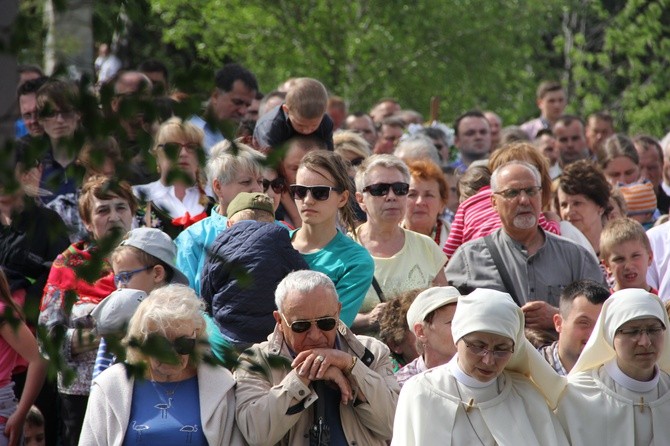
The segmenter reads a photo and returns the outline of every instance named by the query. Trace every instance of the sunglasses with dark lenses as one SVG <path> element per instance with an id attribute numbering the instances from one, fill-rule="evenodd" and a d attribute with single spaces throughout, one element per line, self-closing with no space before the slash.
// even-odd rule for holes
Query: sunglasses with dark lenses
<path id="1" fill-rule="evenodd" d="M 73 110 L 67 110 L 45 109 L 39 113 L 39 118 L 46 120 L 53 120 L 57 119 L 57 117 L 61 116 L 61 119 L 66 120 L 74 118 L 77 113 Z"/>
<path id="2" fill-rule="evenodd" d="M 352 159 L 350 162 L 351 166 L 352 166 L 356 167 L 361 165 L 365 159 L 364 157 L 357 157 L 359 158 Z"/>
<path id="3" fill-rule="evenodd" d="M 331 331 L 336 327 L 337 323 L 337 319 L 333 317 L 327 317 L 311 320 L 300 320 L 289 323 L 286 319 L 282 313 L 282 317 L 287 325 L 289 326 L 294 333 L 303 333 L 307 331 L 311 328 L 312 324 L 315 323 L 318 329 L 324 331 Z"/>
<path id="4" fill-rule="evenodd" d="M 286 183 L 284 178 L 278 177 L 273 180 L 269 180 L 265 179 L 262 180 L 263 192 L 267 192 L 271 186 L 274 193 L 279 194 L 283 193 L 286 189 Z"/>
<path id="5" fill-rule="evenodd" d="M 396 182 L 392 183 L 378 183 L 366 186 L 362 191 L 370 193 L 373 196 L 386 196 L 391 188 L 396 196 L 403 196 L 408 194 L 409 190 L 409 184 L 402 182 Z"/>
<path id="6" fill-rule="evenodd" d="M 342 190 L 341 188 L 326 186 L 306 186 L 295 184 L 289 187 L 290 194 L 293 199 L 297 199 L 304 200 L 308 192 L 311 194 L 312 198 L 318 201 L 324 201 L 329 199 L 331 189 L 341 194 Z"/>
<path id="7" fill-rule="evenodd" d="M 168 155 L 176 157 L 183 147 L 190 153 L 196 153 L 200 147 L 198 144 L 192 143 L 188 143 L 184 144 L 175 142 L 166 142 L 166 143 L 158 145 L 158 147 L 163 148 Z"/>
<path id="8" fill-rule="evenodd" d="M 179 355 L 189 355 L 193 353 L 195 349 L 196 343 L 196 338 L 189 337 L 185 336 L 181 336 L 171 341 L 171 345 L 175 352 Z"/>

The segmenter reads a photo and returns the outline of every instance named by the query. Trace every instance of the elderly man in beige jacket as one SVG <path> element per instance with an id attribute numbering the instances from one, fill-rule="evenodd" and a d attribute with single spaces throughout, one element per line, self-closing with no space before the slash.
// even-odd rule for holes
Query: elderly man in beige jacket
<path id="1" fill-rule="evenodd" d="M 236 419 L 245 438 L 250 445 L 285 445 L 336 444 L 383 445 L 391 438 L 393 421 L 399 388 L 392 371 L 389 349 L 378 340 L 369 337 L 353 335 L 339 319 L 341 305 L 332 281 L 324 274 L 314 271 L 297 271 L 288 275 L 278 286 L 275 295 L 278 310 L 274 312 L 276 327 L 266 342 L 255 345 L 240 356 L 241 364 L 235 374 L 237 382 L 236 395 L 237 400 Z"/>

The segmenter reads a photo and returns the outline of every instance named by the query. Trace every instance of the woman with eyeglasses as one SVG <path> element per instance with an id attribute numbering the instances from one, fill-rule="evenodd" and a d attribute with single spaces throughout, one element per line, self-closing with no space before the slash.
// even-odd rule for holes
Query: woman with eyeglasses
<path id="1" fill-rule="evenodd" d="M 443 269 L 447 259 L 443 252 L 430 237 L 405 229 L 400 226 L 406 212 L 410 175 L 407 165 L 400 159 L 392 155 L 374 155 L 364 161 L 356 175 L 357 200 L 367 215 L 367 222 L 359 226 L 354 232 L 356 241 L 368 251 L 374 260 L 374 278 L 352 328 L 357 333 L 376 333 L 379 329 L 379 318 L 385 302 L 406 291 L 433 286 L 447 286 L 447 280 Z"/>
<path id="2" fill-rule="evenodd" d="M 667 444 L 670 433 L 670 335 L 667 330 L 669 322 L 664 305 L 659 297 L 642 289 L 624 289 L 614 293 L 605 301 L 594 329 L 577 362 L 568 376 L 568 386 L 559 403 L 557 415 L 573 445 L 641 446 Z"/>
<path id="3" fill-rule="evenodd" d="M 202 361 L 207 347 L 206 323 L 203 317 L 203 303 L 189 287 L 173 284 L 155 289 L 140 303 L 131 319 L 127 334 L 123 342 L 127 350 L 126 362 L 112 366 L 93 381 L 91 395 L 84 422 L 80 445 L 167 444 L 219 445 L 223 446 L 244 444 L 235 423 L 235 382 L 228 369 Z M 134 373 L 127 374 L 129 366 Z"/>
<path id="4" fill-rule="evenodd" d="M 130 230 L 137 204 L 128 183 L 112 181 L 102 176 L 93 176 L 84 184 L 79 199 L 79 209 L 84 225 L 91 235 L 87 239 L 71 244 L 53 263 L 44 289 L 38 321 L 46 336 L 41 337 L 42 350 L 53 361 L 62 361 L 58 379 L 63 429 L 63 445 L 77 445 L 90 388 L 90 383 L 99 340 L 94 334 L 90 312 L 116 288 L 111 268 L 102 249 L 107 246 L 113 246 L 115 241 Z M 64 372 L 66 367 L 74 371 L 73 377 Z"/>
<path id="5" fill-rule="evenodd" d="M 349 231 L 353 231 L 355 225 L 353 213 L 349 199 L 353 186 L 347 172 L 347 165 L 341 156 L 325 150 L 316 150 L 305 154 L 296 173 L 296 183 L 289 187 L 290 193 L 300 214 L 303 226 L 291 232 L 292 245 L 303 257 L 311 269 L 326 274 L 334 282 L 342 307 L 340 318 L 346 325 L 351 326 L 371 283 L 374 267 L 372 259 L 367 252 L 345 234 Z M 339 230 L 338 223 L 345 231 Z"/>
<path id="6" fill-rule="evenodd" d="M 431 369 L 406 382 L 402 389 L 396 410 L 392 445 L 413 446 L 488 445 L 531 445 L 554 446 L 569 444 L 563 429 L 552 411 L 565 387 L 565 379 L 556 374 L 524 336 L 524 313 L 507 293 L 486 289 L 477 289 L 469 295 L 460 297 L 452 322 L 452 332 L 457 352 L 449 363 Z M 589 420 L 584 420 L 584 426 L 590 426 Z M 584 418 L 588 414 L 573 414 Z"/>
<path id="7" fill-rule="evenodd" d="M 160 177 L 157 181 L 143 185 L 133 186 L 133 192 L 144 205 L 145 214 L 143 223 L 147 226 L 160 228 L 174 239 L 183 229 L 208 216 L 215 203 L 205 192 L 206 182 L 203 168 L 205 161 L 205 152 L 202 146 L 204 135 L 201 129 L 188 122 L 184 122 L 177 118 L 171 118 L 161 125 L 156 135 L 154 145 L 151 150 L 157 162 L 157 167 Z"/>

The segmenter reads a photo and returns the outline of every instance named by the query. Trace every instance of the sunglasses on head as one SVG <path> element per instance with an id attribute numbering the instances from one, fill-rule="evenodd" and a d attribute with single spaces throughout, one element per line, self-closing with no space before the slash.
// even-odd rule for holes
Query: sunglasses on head
<path id="1" fill-rule="evenodd" d="M 331 331 L 336 327 L 337 323 L 337 319 L 334 317 L 326 317 L 310 320 L 300 320 L 289 323 L 286 319 L 282 313 L 282 317 L 287 325 L 289 326 L 294 333 L 303 333 L 307 331 L 311 328 L 312 324 L 315 323 L 318 329 L 324 331 Z"/>
<path id="2" fill-rule="evenodd" d="M 408 194 L 409 190 L 409 184 L 404 182 L 396 182 L 392 183 L 378 183 L 366 186 L 362 191 L 370 193 L 373 196 L 386 196 L 391 188 L 396 196 L 403 196 Z"/>
<path id="3" fill-rule="evenodd" d="M 278 177 L 273 180 L 269 180 L 265 179 L 262 180 L 263 192 L 267 192 L 271 186 L 274 193 L 279 194 L 283 193 L 286 189 L 286 183 L 284 178 Z"/>
<path id="4" fill-rule="evenodd" d="M 293 199 L 297 199 L 304 200 L 308 192 L 311 194 L 312 198 L 318 201 L 324 201 L 329 199 L 331 189 L 341 194 L 342 190 L 341 188 L 326 186 L 306 186 L 295 184 L 289 187 L 290 194 Z"/>

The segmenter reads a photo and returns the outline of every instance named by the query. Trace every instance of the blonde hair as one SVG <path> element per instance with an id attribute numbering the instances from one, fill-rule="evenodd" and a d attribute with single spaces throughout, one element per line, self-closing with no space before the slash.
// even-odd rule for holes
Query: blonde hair
<path id="1" fill-rule="evenodd" d="M 328 94 L 324 85 L 316 79 L 308 78 L 298 78 L 287 93 L 285 102 L 289 111 L 304 119 L 315 119 L 323 116 L 326 112 L 328 99 Z"/>
<path id="2" fill-rule="evenodd" d="M 205 162 L 206 156 L 203 146 L 204 138 L 204 132 L 196 126 L 177 117 L 173 117 L 162 123 L 154 139 L 154 144 L 150 151 L 154 157 L 167 156 L 161 146 L 166 143 L 177 140 L 183 140 L 189 144 L 195 144 L 198 148 L 196 154 L 198 161 L 198 167 L 196 171 L 196 182 L 200 193 L 199 204 L 206 207 L 209 202 L 208 198 L 205 192 L 205 187 L 207 183 L 207 179 L 203 167 Z"/>
<path id="3" fill-rule="evenodd" d="M 619 244 L 631 241 L 636 241 L 643 244 L 648 253 L 652 253 L 650 242 L 642 225 L 637 221 L 627 217 L 613 220 L 607 223 L 602 232 L 600 238 L 600 256 L 602 260 L 607 262 L 613 248 Z"/>
<path id="4" fill-rule="evenodd" d="M 263 168 L 266 158 L 263 154 L 247 145 L 237 141 L 233 142 L 226 140 L 215 144 L 211 150 L 210 157 L 206 166 L 207 176 L 211 184 L 215 178 L 222 184 L 227 184 L 233 181 L 239 171 L 247 171 L 252 173 L 257 176 L 261 176 Z"/>
<path id="5" fill-rule="evenodd" d="M 371 154 L 370 148 L 368 142 L 361 136 L 357 133 L 349 130 L 338 130 L 333 135 L 334 151 L 344 157 L 344 152 L 354 153 L 357 157 L 368 158 Z"/>
<path id="6" fill-rule="evenodd" d="M 123 340 L 123 344 L 127 347 L 127 361 L 132 364 L 140 364 L 148 362 L 148 356 L 135 346 L 143 345 L 151 335 L 158 335 L 166 337 L 171 330 L 175 330 L 187 324 L 193 324 L 198 341 L 195 355 L 188 360 L 194 365 L 194 356 L 199 359 L 206 350 L 202 341 L 207 341 L 206 324 L 203 316 L 204 304 L 192 289 L 185 285 L 171 284 L 153 290 L 140 304 L 130 321 L 127 334 Z"/>

